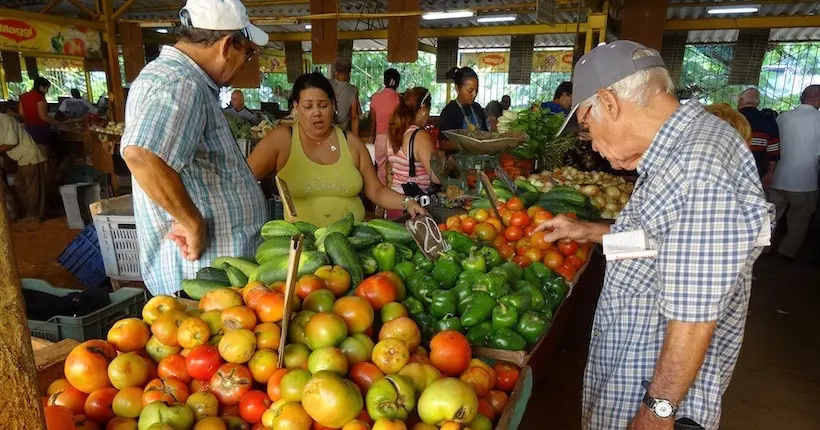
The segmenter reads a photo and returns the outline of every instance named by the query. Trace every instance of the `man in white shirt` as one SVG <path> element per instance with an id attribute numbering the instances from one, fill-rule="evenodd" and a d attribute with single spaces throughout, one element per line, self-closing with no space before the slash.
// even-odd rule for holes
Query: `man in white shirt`
<path id="1" fill-rule="evenodd" d="M 249 122 L 253 125 L 257 125 L 262 121 L 263 117 L 261 114 L 253 112 L 246 107 L 245 103 L 244 94 L 239 90 L 234 90 L 231 96 L 230 105 L 223 109 L 223 112 L 228 115 L 241 118 Z"/>
<path id="2" fill-rule="evenodd" d="M 25 129 L 14 117 L 0 110 L 0 153 L 6 152 L 9 157 L 18 164 L 15 180 L 15 187 L 19 197 L 23 204 L 26 218 L 22 221 L 32 221 L 45 219 L 45 182 L 44 169 L 46 158 Z"/>
<path id="3" fill-rule="evenodd" d="M 96 114 L 99 110 L 89 102 L 82 98 L 81 94 L 78 89 L 71 89 L 71 98 L 64 99 L 57 109 L 64 114 L 68 118 L 79 118 L 84 117 L 89 114 Z"/>
<path id="4" fill-rule="evenodd" d="M 769 193 L 770 201 L 776 205 L 778 224 L 785 213 L 787 222 L 787 232 L 777 251 L 786 258 L 795 258 L 804 242 L 812 216 L 817 207 L 819 190 L 818 175 L 820 168 L 820 106 L 820 85 L 811 85 L 805 89 L 801 96 L 801 105 L 790 111 L 782 114 L 777 119 L 781 141 L 781 159 L 777 166 Z"/>

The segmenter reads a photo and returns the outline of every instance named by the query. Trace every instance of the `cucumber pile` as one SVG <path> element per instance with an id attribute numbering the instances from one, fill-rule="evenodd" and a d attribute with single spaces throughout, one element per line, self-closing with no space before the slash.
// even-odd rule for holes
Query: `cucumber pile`
<path id="1" fill-rule="evenodd" d="M 527 181 L 519 179 L 515 181 L 518 191 L 517 196 L 523 201 L 526 208 L 535 205 L 540 206 L 554 214 L 565 213 L 575 213 L 580 219 L 589 220 L 601 220 L 600 211 L 592 202 L 590 198 L 571 186 L 561 186 L 555 187 L 544 193 L 539 192 L 535 186 Z M 498 200 L 505 201 L 517 195 L 512 191 L 501 181 L 496 179 L 491 182 Z M 472 201 L 471 209 L 486 208 L 491 208 L 490 200 L 483 198 Z"/>

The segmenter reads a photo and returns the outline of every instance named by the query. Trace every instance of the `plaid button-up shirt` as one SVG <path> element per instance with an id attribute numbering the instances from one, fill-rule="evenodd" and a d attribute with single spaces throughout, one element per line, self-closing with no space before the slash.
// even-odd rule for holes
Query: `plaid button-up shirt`
<path id="1" fill-rule="evenodd" d="M 762 249 L 753 245 L 764 224 L 772 222 L 773 209 L 765 200 L 753 157 L 743 140 L 728 124 L 706 112 L 698 102 L 691 101 L 678 109 L 663 126 L 638 165 L 639 177 L 634 193 L 612 228 L 613 233 L 642 229 L 658 251 L 657 257 L 608 262 L 603 288 L 596 311 L 584 381 L 583 424 L 584 429 L 624 429 L 640 408 L 645 390 L 640 386 L 643 380 L 651 380 L 664 340 L 667 324 L 671 320 L 687 322 L 718 322 L 698 377 L 679 406 L 678 418 L 688 417 L 708 429 L 718 429 L 722 395 L 728 386 L 741 346 L 751 289 L 752 266 Z"/>
<path id="2" fill-rule="evenodd" d="M 137 231 L 139 241 L 142 276 L 151 294 L 171 294 L 179 290 L 181 280 L 194 277 L 198 269 L 207 265 L 218 256 L 252 256 L 261 241 L 260 230 L 267 217 L 265 202 L 262 192 L 242 155 L 219 105 L 217 85 L 191 58 L 173 47 L 164 47 L 159 57 L 146 66 L 131 86 L 126 108 L 126 127 L 121 140 L 122 151 L 129 146 L 138 146 L 146 149 L 162 159 L 179 174 L 188 193 L 205 220 L 207 245 L 200 259 L 192 262 L 183 259 L 177 246 L 166 238 L 174 219 L 147 195 L 135 180 L 133 194 Z"/>

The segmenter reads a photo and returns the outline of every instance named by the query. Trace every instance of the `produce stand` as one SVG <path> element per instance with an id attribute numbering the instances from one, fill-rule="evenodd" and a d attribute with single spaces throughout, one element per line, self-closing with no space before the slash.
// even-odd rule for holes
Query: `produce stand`
<path id="1" fill-rule="evenodd" d="M 67 356 L 80 342 L 72 339 L 67 339 L 47 346 L 35 351 L 34 356 L 38 382 L 39 393 L 45 397 L 49 385 L 56 380 L 64 377 L 64 364 Z"/>

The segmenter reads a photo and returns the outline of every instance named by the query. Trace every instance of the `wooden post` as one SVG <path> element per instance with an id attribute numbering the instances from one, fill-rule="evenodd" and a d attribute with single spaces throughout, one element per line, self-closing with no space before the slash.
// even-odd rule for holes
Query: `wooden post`
<path id="1" fill-rule="evenodd" d="M 124 121 L 124 94 L 118 59 L 118 50 L 116 40 L 116 27 L 113 17 L 113 0 L 102 0 L 104 24 L 105 24 L 105 35 L 108 72 L 107 78 L 109 93 L 109 112 L 111 112 L 110 118 L 116 121 Z"/>
<path id="2" fill-rule="evenodd" d="M 650 48 L 660 50 L 662 43 L 667 11 L 669 0 L 625 0 L 623 4 L 623 16 L 621 21 L 619 38 L 630 40 L 640 43 Z"/>
<path id="3" fill-rule="evenodd" d="M 34 357 L 18 275 L 6 210 L 3 184 L 0 180 L 0 328 L 4 332 L 0 339 L 0 404 L 0 421 L 5 429 L 45 429 L 44 416 L 39 391 Z"/>

